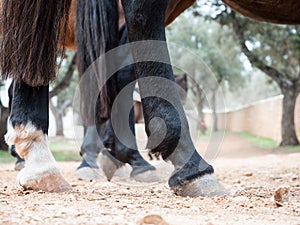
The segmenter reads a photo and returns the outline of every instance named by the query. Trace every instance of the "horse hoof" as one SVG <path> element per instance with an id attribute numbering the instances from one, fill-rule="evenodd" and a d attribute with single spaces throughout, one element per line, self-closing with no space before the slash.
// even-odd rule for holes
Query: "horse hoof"
<path id="1" fill-rule="evenodd" d="M 156 170 L 147 170 L 147 171 L 139 173 L 133 176 L 131 176 L 132 179 L 139 182 L 150 183 L 158 183 L 162 182 L 161 179 L 158 174 Z"/>
<path id="2" fill-rule="evenodd" d="M 125 167 L 120 167 L 122 168 L 118 168 L 114 174 L 114 176 L 121 177 L 121 178 L 126 176 Z"/>
<path id="3" fill-rule="evenodd" d="M 124 165 L 124 164 L 119 161 L 110 154 L 107 150 L 103 150 L 99 155 L 98 158 L 98 162 L 106 177 L 108 181 L 110 181 L 114 175 L 116 171 Z"/>
<path id="4" fill-rule="evenodd" d="M 188 181 L 183 184 L 178 186 L 172 187 L 171 188 L 175 193 L 177 195 L 185 197 L 189 196 L 190 197 L 197 197 L 201 196 L 205 197 L 224 196 L 225 196 L 229 195 L 225 188 L 219 183 L 213 174 L 207 174 L 193 180 Z"/>
<path id="5" fill-rule="evenodd" d="M 83 180 L 98 180 L 103 178 L 103 177 L 100 173 L 99 169 L 97 168 L 85 167 L 81 167 L 83 168 L 78 168 L 76 172 L 76 175 L 78 179 Z"/>
<path id="6" fill-rule="evenodd" d="M 49 148 L 48 137 L 43 131 L 38 129 L 30 123 L 26 125 L 21 125 L 14 128 L 10 126 L 6 135 L 5 136 L 6 141 L 11 145 L 15 145 L 16 150 L 19 156 L 26 159 L 25 166 L 19 173 L 17 179 L 20 185 L 27 189 L 38 191 L 55 192 L 67 191 L 71 189 L 71 187 L 62 176 L 59 171 L 58 167 L 54 158 Z"/>
<path id="7" fill-rule="evenodd" d="M 52 173 L 44 176 L 39 176 L 41 177 L 31 180 L 26 180 L 26 182 L 22 181 L 22 179 L 20 176 L 18 177 L 20 185 L 25 189 L 28 190 L 40 191 L 51 192 L 61 192 L 68 191 L 72 189 L 68 182 L 64 179 L 60 173 Z"/>
<path id="8" fill-rule="evenodd" d="M 20 161 L 22 162 L 16 162 L 15 166 L 15 170 L 18 171 L 22 170 L 25 166 L 25 161 Z"/>

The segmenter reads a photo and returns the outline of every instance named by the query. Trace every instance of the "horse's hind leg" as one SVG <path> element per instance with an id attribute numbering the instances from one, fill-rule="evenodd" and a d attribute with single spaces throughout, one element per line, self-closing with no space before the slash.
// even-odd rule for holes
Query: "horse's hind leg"
<path id="1" fill-rule="evenodd" d="M 155 167 L 149 164 L 141 155 L 137 148 L 134 123 L 134 114 L 132 109 L 129 113 L 129 119 L 128 116 L 128 107 L 133 106 L 133 95 L 134 83 L 132 83 L 135 79 L 134 71 L 132 66 L 121 69 L 116 75 L 116 91 L 115 96 L 112 96 L 111 102 L 116 101 L 112 110 L 111 119 L 107 120 L 104 124 L 97 127 L 99 133 L 105 146 L 112 151 L 104 151 L 101 157 L 101 165 L 109 181 L 117 169 L 124 164 L 127 163 L 132 167 L 132 171 L 130 177 L 135 180 L 141 182 L 158 182 L 160 179 L 157 174 Z M 124 55 L 124 60 L 128 56 L 125 52 Z M 130 130 L 127 130 L 128 124 L 129 122 Z M 112 128 L 112 121 L 115 126 Z M 117 162 L 113 159 L 119 160 Z M 126 88 L 125 91 L 122 89 Z"/>
<path id="2" fill-rule="evenodd" d="M 15 164 L 15 170 L 19 171 L 25 167 L 25 160 L 18 155 L 18 153 L 17 153 L 14 145 L 13 145 L 11 146 L 10 147 L 10 151 L 11 155 L 17 159 L 16 163 Z M 9 102 L 9 110 L 10 112 L 12 108 L 13 92 L 14 82 L 11 82 L 10 86 L 8 90 Z"/>
<path id="3" fill-rule="evenodd" d="M 196 150 L 191 139 L 187 122 L 174 81 L 174 77 L 170 63 L 167 46 L 165 42 L 165 35 L 164 26 L 166 9 L 168 4 L 168 0 L 122 0 L 123 4 L 130 42 L 149 40 L 157 40 L 157 42 L 149 41 L 138 45 L 132 48 L 134 59 L 140 62 L 135 64 L 135 69 L 138 76 L 144 80 L 139 80 L 147 135 L 149 136 L 148 147 L 154 152 L 160 152 L 163 158 L 171 161 L 175 168 L 174 172 L 169 180 L 169 185 L 178 195 L 195 197 L 200 195 L 205 196 L 223 195 L 227 192 L 218 182 L 213 174 L 213 167 L 206 162 L 199 154 Z"/>
<path id="4" fill-rule="evenodd" d="M 82 156 L 82 161 L 78 168 L 77 169 L 76 174 L 77 178 L 85 180 L 90 180 L 101 179 L 102 177 L 100 173 L 98 164 L 97 163 L 97 159 L 98 155 L 103 148 L 103 145 L 99 138 L 96 128 L 95 124 L 94 126 L 89 126 L 85 127 L 84 132 L 84 138 L 81 147 L 80 155 Z"/>
<path id="5" fill-rule="evenodd" d="M 48 86 L 32 87 L 22 82 L 20 83 L 15 83 L 14 91 L 13 104 L 10 119 L 10 126 L 5 137 L 8 144 L 15 145 L 17 153 L 23 158 L 25 159 L 25 168 L 20 171 L 17 178 L 20 185 L 27 189 L 55 192 L 69 190 L 70 186 L 61 175 L 57 166 L 54 158 L 48 147 L 48 138 L 47 134 L 48 130 L 48 120 L 49 116 L 48 107 Z"/>

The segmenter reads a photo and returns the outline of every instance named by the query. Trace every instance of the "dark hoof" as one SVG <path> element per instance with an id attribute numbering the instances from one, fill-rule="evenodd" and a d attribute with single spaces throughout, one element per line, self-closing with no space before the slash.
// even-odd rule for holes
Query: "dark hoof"
<path id="1" fill-rule="evenodd" d="M 184 182 L 182 185 L 175 186 L 170 188 L 176 193 L 174 194 L 179 195 L 185 197 L 189 196 L 190 197 L 197 197 L 201 196 L 205 197 L 224 196 L 225 196 L 229 195 L 225 188 L 221 185 L 215 177 L 214 174 L 207 174 L 192 180 Z"/>
<path id="2" fill-rule="evenodd" d="M 98 158 L 98 162 L 106 177 L 108 181 L 110 181 L 114 175 L 117 170 L 117 169 L 121 168 L 124 164 L 111 155 L 108 150 L 104 150 L 99 154 Z"/>
<path id="3" fill-rule="evenodd" d="M 133 176 L 131 174 L 131 178 L 135 180 L 135 181 L 147 183 L 155 183 L 160 182 L 158 183 L 162 182 L 162 181 L 156 170 L 150 169 L 151 170 L 147 170 L 143 172 L 141 172 Z"/>
<path id="4" fill-rule="evenodd" d="M 99 168 L 83 167 L 81 167 L 77 169 L 76 174 L 77 178 L 81 180 L 96 180 L 103 179 L 103 177 L 100 173 L 100 172 Z"/>
<path id="5" fill-rule="evenodd" d="M 25 161 L 19 161 L 21 162 L 16 162 L 15 166 L 15 170 L 18 171 L 22 170 L 25 166 Z"/>
<path id="6" fill-rule="evenodd" d="M 62 176 L 60 173 L 53 173 L 51 174 L 45 175 L 33 180 L 27 180 L 26 183 L 21 183 L 20 181 L 20 184 L 24 189 L 29 190 L 39 191 L 52 192 L 61 192 L 68 191 L 72 189 L 70 185 L 68 183 Z"/>

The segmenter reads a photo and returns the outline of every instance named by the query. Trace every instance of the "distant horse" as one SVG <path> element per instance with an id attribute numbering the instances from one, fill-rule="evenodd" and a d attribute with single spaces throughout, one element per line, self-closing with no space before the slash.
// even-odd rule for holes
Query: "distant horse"
<path id="1" fill-rule="evenodd" d="M 64 16 L 68 14 L 71 0 L 47 1 L 38 1 L 4 0 L 2 7 L 3 14 L 1 18 L 3 35 L 1 47 L 1 61 L 2 77 L 12 76 L 16 81 L 14 90 L 13 105 L 10 120 L 11 126 L 5 138 L 9 144 L 15 144 L 18 152 L 26 161 L 26 166 L 18 175 L 19 183 L 25 188 L 48 191 L 60 191 L 69 190 L 70 186 L 61 175 L 48 146 L 48 83 L 55 78 L 55 71 L 58 41 L 61 24 L 66 24 L 67 20 Z M 147 135 L 158 138 L 162 135 L 161 131 L 164 126 L 163 140 L 151 151 L 161 153 L 164 160 L 169 160 L 174 165 L 175 169 L 169 180 L 169 186 L 178 194 L 184 196 L 210 196 L 226 194 L 226 192 L 213 175 L 214 169 L 197 152 L 191 140 L 187 122 L 174 81 L 172 69 L 169 62 L 167 45 L 165 43 L 164 25 L 169 1 L 157 0 L 122 0 L 130 44 L 137 44 L 138 48 L 130 48 L 134 59 L 145 56 L 145 60 L 134 64 L 135 74 L 140 78 L 139 82 L 142 95 L 142 101 Z M 83 54 L 83 59 L 90 64 L 106 51 L 115 47 L 117 42 L 118 19 L 117 2 L 109 0 L 93 1 L 81 1 L 77 5 L 77 45 L 83 48 L 89 54 Z M 298 10 L 300 7 L 294 7 L 299 2 L 291 1 L 266 1 L 264 5 L 271 4 L 270 9 L 274 10 L 276 5 L 294 3 L 292 9 Z M 163 87 L 156 83 L 154 77 L 161 81 L 165 79 L 170 80 L 171 84 Z M 166 93 L 175 100 L 174 105 L 159 97 Z M 104 108 L 96 119 L 105 118 L 110 110 Z M 262 1 L 248 1 L 256 6 L 257 11 L 261 10 Z M 111 96 L 104 90 L 100 97 L 105 101 Z M 151 122 L 154 118 L 160 118 L 165 124 Z M 287 22 L 286 17 L 294 13 L 285 13 L 281 22 Z M 280 20 L 281 8 L 274 12 Z M 246 1 L 234 1 L 243 3 L 238 10 L 243 6 L 247 8 Z M 156 94 L 151 96 L 143 96 L 147 91 Z M 261 18 L 265 17 L 269 20 L 276 21 L 269 18 L 267 14 L 261 14 Z M 155 55 L 159 61 L 148 60 Z M 145 86 L 142 79 L 150 81 Z M 126 121 L 119 121 L 121 126 Z M 100 17 L 100 23 L 94 24 L 98 21 Z M 252 11 L 251 17 L 256 12 Z M 154 43 L 159 45 L 155 47 Z"/>

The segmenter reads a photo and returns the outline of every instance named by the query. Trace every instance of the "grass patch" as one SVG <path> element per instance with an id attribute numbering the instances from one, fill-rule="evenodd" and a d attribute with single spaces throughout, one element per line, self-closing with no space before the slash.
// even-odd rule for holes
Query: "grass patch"
<path id="1" fill-rule="evenodd" d="M 256 136 L 248 132 L 240 132 L 239 134 L 247 140 L 253 143 L 255 146 L 266 149 L 273 149 L 277 147 L 278 147 L 278 143 L 274 140 L 270 138 L 267 138 Z"/>
<path id="2" fill-rule="evenodd" d="M 239 134 L 246 139 L 254 144 L 255 146 L 266 149 L 272 149 L 275 151 L 273 152 L 289 153 L 293 153 L 300 152 L 300 145 L 296 146 L 279 146 L 279 143 L 274 140 L 270 138 L 265 138 L 257 136 L 254 135 L 248 132 L 240 132 Z"/>
<path id="3" fill-rule="evenodd" d="M 9 152 L 10 151 L 6 151 L 0 150 L 0 163 L 12 163 L 16 161 L 16 159 L 12 156 L 11 155 Z"/>
<path id="4" fill-rule="evenodd" d="M 300 152 L 300 146 L 285 146 L 283 147 L 278 147 L 277 149 L 282 152 L 291 153 Z"/>
<path id="5" fill-rule="evenodd" d="M 68 141 L 58 140 L 60 141 L 50 141 L 50 145 L 49 146 L 52 151 L 57 152 L 73 151 L 76 150 L 77 147 L 76 146 L 74 143 L 68 143 Z"/>
<path id="6" fill-rule="evenodd" d="M 81 158 L 79 154 L 80 153 L 70 152 L 56 151 L 52 151 L 53 155 L 57 162 L 58 161 L 80 161 L 81 159 Z M 13 163 L 17 160 L 7 151 L 4 151 L 0 150 L 0 164 L 7 163 Z"/>
<path id="7" fill-rule="evenodd" d="M 76 150 L 76 146 L 74 143 L 61 139 L 63 140 L 58 140 L 51 142 L 50 140 L 50 148 L 56 161 L 79 161 L 82 159 L 81 158 L 79 154 L 79 150 Z M 16 162 L 16 158 L 12 157 L 9 151 L 4 151 L 0 150 L 0 163 L 12 163 Z"/>
<path id="8" fill-rule="evenodd" d="M 57 162 L 58 161 L 80 161 L 81 159 L 80 155 L 79 154 L 79 153 L 70 152 L 56 151 L 52 151 L 53 155 Z"/>
<path id="9" fill-rule="evenodd" d="M 53 154 L 55 159 L 58 161 L 80 161 L 81 159 L 80 155 L 79 154 L 79 150 L 77 150 L 77 147 L 73 141 L 69 141 L 63 138 L 57 138 L 50 140 L 50 148 Z"/>

